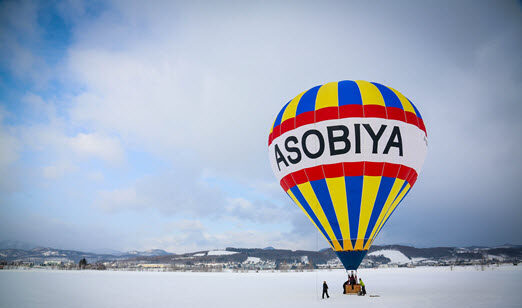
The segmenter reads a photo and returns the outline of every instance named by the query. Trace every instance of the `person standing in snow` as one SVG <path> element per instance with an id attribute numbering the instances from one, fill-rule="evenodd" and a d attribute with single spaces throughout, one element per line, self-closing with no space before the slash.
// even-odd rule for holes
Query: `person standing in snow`
<path id="1" fill-rule="evenodd" d="M 349 278 L 345 283 L 344 281 L 343 288 L 343 294 L 346 294 L 346 287 L 349 283 Z"/>
<path id="2" fill-rule="evenodd" d="M 364 295 L 362 296 L 366 295 L 366 292 L 365 285 L 362 280 L 363 279 L 359 278 L 359 284 L 360 284 L 362 289 L 361 290 L 361 295 Z"/>
<path id="3" fill-rule="evenodd" d="M 323 287 L 322 298 L 323 300 L 326 293 L 327 298 L 329 298 L 328 290 L 328 286 L 325 280 L 323 283 Z"/>

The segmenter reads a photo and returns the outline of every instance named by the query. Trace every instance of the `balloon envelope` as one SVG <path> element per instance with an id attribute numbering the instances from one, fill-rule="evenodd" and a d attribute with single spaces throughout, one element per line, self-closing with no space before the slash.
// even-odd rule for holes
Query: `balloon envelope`
<path id="1" fill-rule="evenodd" d="M 362 81 L 340 81 L 318 86 L 301 93 L 286 104 L 278 114 L 271 129 L 268 142 L 269 156 L 274 173 L 283 189 L 304 212 L 326 239 L 347 270 L 357 269 L 380 230 L 413 186 L 423 164 L 427 149 L 427 138 L 426 129 L 420 113 L 410 100 L 396 90 L 377 83 Z"/>

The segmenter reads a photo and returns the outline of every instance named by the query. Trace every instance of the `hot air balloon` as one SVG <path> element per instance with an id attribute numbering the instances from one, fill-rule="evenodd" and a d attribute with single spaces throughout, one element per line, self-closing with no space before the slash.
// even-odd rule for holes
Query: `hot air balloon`
<path id="1" fill-rule="evenodd" d="M 425 158 L 427 150 L 427 133 L 421 114 L 411 101 L 395 89 L 374 82 L 345 80 L 317 86 L 301 93 L 287 103 L 277 115 L 268 138 L 269 156 L 273 171 L 282 188 L 303 211 L 325 238 L 347 270 L 357 270 L 377 235 L 415 183 Z"/>

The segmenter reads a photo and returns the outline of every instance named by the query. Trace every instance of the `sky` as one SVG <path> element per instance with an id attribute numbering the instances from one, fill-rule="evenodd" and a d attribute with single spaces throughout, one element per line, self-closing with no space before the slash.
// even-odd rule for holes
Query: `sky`
<path id="1" fill-rule="evenodd" d="M 374 244 L 411 244 L 419 247 L 522 244 L 522 122 L 522 7 L 520 1 L 278 1 L 270 2 L 228 1 L 1 1 L 0 6 L 0 220 L 0 240 L 17 240 L 56 248 L 86 250 L 109 249 L 123 250 L 158 248 L 177 253 L 229 247 L 273 247 L 295 249 L 321 249 L 328 245 L 301 211 L 282 190 L 271 171 L 267 153 L 267 137 L 274 119 L 282 106 L 299 93 L 314 86 L 337 80 L 370 80 L 396 88 L 413 101 L 422 114 L 427 127 L 429 142 L 427 159 L 414 188 L 389 221 Z"/>

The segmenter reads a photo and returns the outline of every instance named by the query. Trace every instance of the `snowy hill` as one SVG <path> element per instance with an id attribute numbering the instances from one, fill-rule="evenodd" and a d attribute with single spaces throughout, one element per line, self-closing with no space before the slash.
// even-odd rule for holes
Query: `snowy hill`
<path id="1" fill-rule="evenodd" d="M 238 252 L 230 251 L 215 250 L 213 251 L 208 251 L 207 255 L 210 256 L 216 256 L 231 255 L 235 254 Z"/>
<path id="2" fill-rule="evenodd" d="M 169 255 L 172 253 L 169 253 L 163 250 L 159 249 L 149 249 L 151 250 L 141 251 L 131 251 L 127 252 L 128 255 L 143 256 L 160 256 Z"/>
<path id="3" fill-rule="evenodd" d="M 401 252 L 397 250 L 377 250 L 379 251 L 374 251 L 368 254 L 370 256 L 382 256 L 388 259 L 389 259 L 391 264 L 404 264 L 411 263 L 411 260 Z"/>

